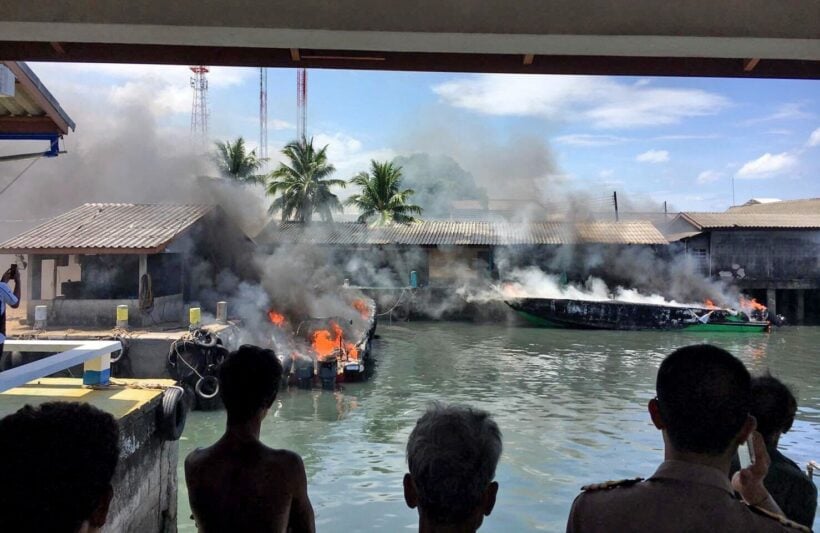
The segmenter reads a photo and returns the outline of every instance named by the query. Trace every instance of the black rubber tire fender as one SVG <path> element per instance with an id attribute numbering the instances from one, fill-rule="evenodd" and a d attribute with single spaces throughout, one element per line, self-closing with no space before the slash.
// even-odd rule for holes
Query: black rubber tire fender
<path id="1" fill-rule="evenodd" d="M 203 330 L 199 330 L 193 337 L 193 342 L 199 347 L 208 349 L 213 347 L 217 345 L 217 341 L 218 337 L 216 334 Z"/>
<path id="2" fill-rule="evenodd" d="M 179 439 L 183 433 L 187 417 L 188 409 L 188 402 L 185 401 L 185 396 L 184 389 L 179 386 L 173 386 L 168 388 L 163 392 L 161 406 L 159 411 L 158 430 L 161 437 L 167 441 L 175 441 Z"/>
<path id="3" fill-rule="evenodd" d="M 219 387 L 219 382 L 217 377 L 213 375 L 205 375 L 196 382 L 195 389 L 196 394 L 201 398 L 208 400 L 215 398 L 219 395 L 220 388 Z M 213 384 L 213 392 L 207 393 L 203 391 L 203 387 L 205 383 L 209 383 Z"/>
<path id="4" fill-rule="evenodd" d="M 115 364 L 122 360 L 123 358 L 127 356 L 129 348 L 127 341 L 124 337 L 118 335 L 116 336 L 110 337 L 110 340 L 117 341 L 121 342 L 122 349 L 111 353 L 110 356 L 110 364 Z"/>

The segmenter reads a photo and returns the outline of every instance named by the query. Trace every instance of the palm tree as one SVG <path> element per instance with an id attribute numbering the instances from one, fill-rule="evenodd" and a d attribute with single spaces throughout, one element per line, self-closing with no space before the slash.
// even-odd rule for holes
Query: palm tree
<path id="1" fill-rule="evenodd" d="M 238 137 L 234 142 L 229 141 L 225 142 L 219 141 L 215 142 L 216 152 L 214 159 L 222 177 L 232 179 L 242 183 L 264 183 L 264 175 L 255 173 L 263 167 L 267 159 L 257 157 L 255 150 L 247 152 L 243 137 Z"/>
<path id="2" fill-rule="evenodd" d="M 345 180 L 327 178 L 336 170 L 327 160 L 327 145 L 317 151 L 313 146 L 313 139 L 289 142 L 281 151 L 289 161 L 280 163 L 278 168 L 270 174 L 266 193 L 271 196 L 277 196 L 270 206 L 269 212 L 281 211 L 281 221 L 292 220 L 309 223 L 314 213 L 318 213 L 323 221 L 332 221 L 332 212 L 341 212 L 343 208 L 337 196 L 329 191 L 332 186 L 346 187 Z"/>
<path id="3" fill-rule="evenodd" d="M 365 222 L 377 216 L 376 225 L 383 225 L 392 222 L 407 224 L 418 220 L 412 214 L 421 215 L 422 209 L 418 206 L 407 202 L 414 193 L 412 189 L 400 190 L 401 180 L 401 167 L 394 166 L 391 162 L 378 162 L 372 159 L 370 173 L 362 172 L 351 179 L 350 183 L 360 186 L 362 190 L 360 194 L 356 194 L 347 199 L 346 204 L 357 207 L 361 212 L 358 222 Z"/>

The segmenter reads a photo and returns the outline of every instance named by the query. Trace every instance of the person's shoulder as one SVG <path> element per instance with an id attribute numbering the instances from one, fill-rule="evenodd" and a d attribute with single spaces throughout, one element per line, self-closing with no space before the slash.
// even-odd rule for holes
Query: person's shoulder
<path id="1" fill-rule="evenodd" d="M 205 461 L 206 461 L 209 453 L 210 447 L 204 448 L 197 448 L 190 452 L 186 457 L 184 463 L 185 469 L 187 473 L 194 470 Z"/>
<path id="2" fill-rule="evenodd" d="M 747 508 L 762 519 L 773 525 L 777 524 L 787 531 L 811 533 L 812 530 L 808 527 L 791 520 L 784 516 L 776 513 L 771 512 L 758 506 L 748 505 Z"/>
<path id="3" fill-rule="evenodd" d="M 585 493 L 587 492 L 606 491 L 618 488 L 625 488 L 634 486 L 640 482 L 644 481 L 644 477 L 636 477 L 634 478 L 630 478 L 618 480 L 612 480 L 596 483 L 588 484 L 581 487 L 581 491 Z"/>
<path id="4" fill-rule="evenodd" d="M 304 469 L 304 464 L 302 458 L 298 453 L 285 449 L 276 449 L 265 446 L 265 459 L 269 464 L 287 468 L 300 469 Z"/>

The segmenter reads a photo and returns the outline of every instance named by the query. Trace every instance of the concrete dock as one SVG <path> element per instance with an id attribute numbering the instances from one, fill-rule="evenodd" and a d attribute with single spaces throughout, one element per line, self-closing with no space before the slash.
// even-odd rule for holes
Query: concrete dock
<path id="1" fill-rule="evenodd" d="M 121 433 L 120 458 L 113 481 L 114 495 L 104 532 L 176 532 L 178 440 L 166 440 L 159 428 L 159 418 L 162 414 L 162 401 L 164 390 L 174 385 L 174 381 L 163 379 L 139 380 L 113 380 L 110 386 L 98 388 L 84 387 L 80 378 L 41 378 L 19 387 L 0 393 L 0 418 L 12 413 L 27 404 L 34 405 L 54 401 L 86 402 L 112 414 L 118 421 Z"/>

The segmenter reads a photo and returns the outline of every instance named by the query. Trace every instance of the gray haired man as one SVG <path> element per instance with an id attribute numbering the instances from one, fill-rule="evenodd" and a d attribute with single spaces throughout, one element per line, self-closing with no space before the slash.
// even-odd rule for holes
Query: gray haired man
<path id="1" fill-rule="evenodd" d="M 417 422 L 407 442 L 407 456 L 409 471 L 404 477 L 404 495 L 407 506 L 419 509 L 419 533 L 474 533 L 481 525 L 485 516 L 489 516 L 494 508 L 499 485 L 493 480 L 502 449 L 502 437 L 498 426 L 487 412 L 465 406 L 433 404 Z"/>

